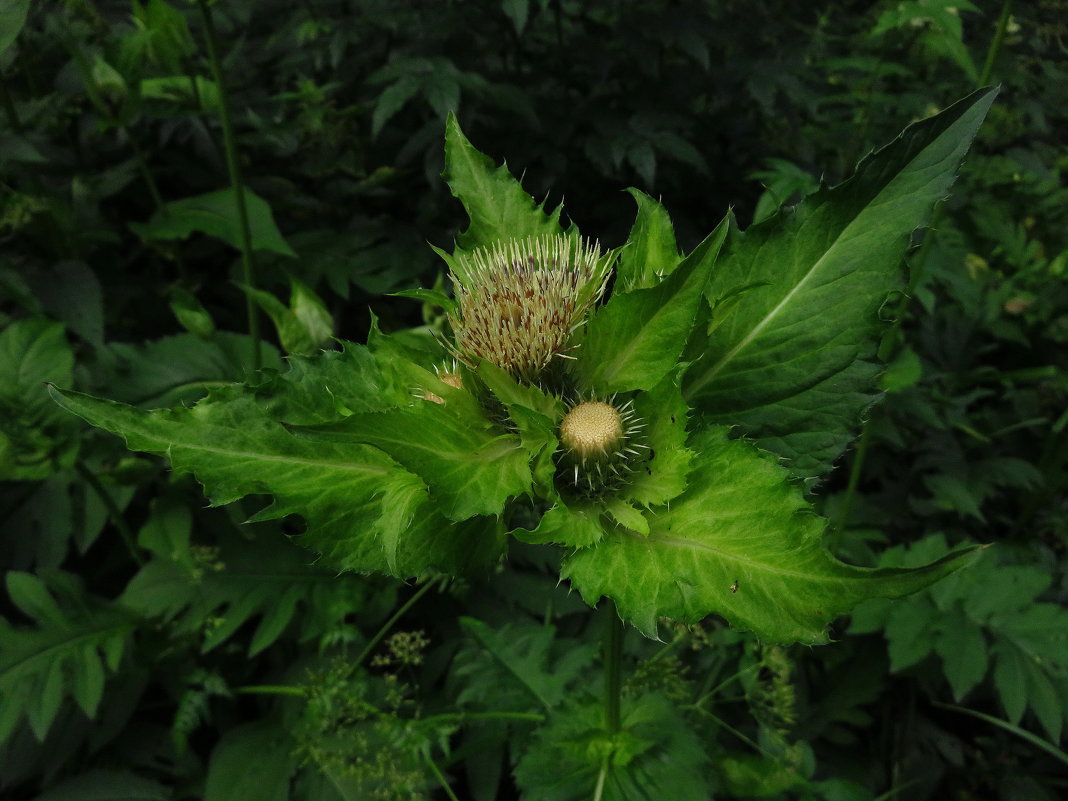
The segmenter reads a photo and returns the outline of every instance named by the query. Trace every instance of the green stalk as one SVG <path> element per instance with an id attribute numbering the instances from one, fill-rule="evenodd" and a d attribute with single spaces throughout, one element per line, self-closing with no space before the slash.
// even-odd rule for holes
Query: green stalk
<path id="1" fill-rule="evenodd" d="M 532 722 L 539 723 L 546 721 L 546 716 L 538 713 L 518 712 L 509 712 L 505 711 L 495 712 L 471 712 L 445 713 L 419 719 L 419 723 L 447 723 L 451 722 L 462 723 L 473 721 L 486 721 L 490 720 Z"/>
<path id="2" fill-rule="evenodd" d="M 243 181 L 233 128 L 229 96 L 226 88 L 221 61 L 219 55 L 218 38 L 208 0 L 197 0 L 205 30 L 205 39 L 214 80 L 219 88 L 220 100 L 220 115 L 223 132 L 226 159 L 240 224 L 243 282 L 246 287 L 252 289 L 256 287 L 250 228 Z M 262 365 L 258 309 L 250 293 L 245 292 L 245 300 L 249 332 L 252 343 L 252 370 L 258 370 Z"/>
<path id="3" fill-rule="evenodd" d="M 620 732 L 621 724 L 620 704 L 622 685 L 622 649 L 624 633 L 624 624 L 618 613 L 614 602 L 609 599 L 606 610 L 609 619 L 604 645 L 605 683 L 605 721 L 607 730 L 611 733 Z"/>
<path id="4" fill-rule="evenodd" d="M 432 758 L 428 754 L 424 754 L 425 761 L 441 787 L 451 801 L 459 801 L 441 770 Z"/>
<path id="5" fill-rule="evenodd" d="M 984 64 L 978 83 L 980 87 L 987 85 L 990 80 L 994 64 L 1002 48 L 1011 14 L 1013 4 L 1013 0 L 1004 0 L 994 38 L 988 50 Z"/>
<path id="6" fill-rule="evenodd" d="M 304 688 L 298 686 L 280 685 L 250 685 L 234 688 L 233 692 L 240 694 L 257 694 L 280 695 L 303 697 L 307 696 Z"/>
<path id="7" fill-rule="evenodd" d="M 936 707 L 968 715 L 998 727 L 1024 740 L 1045 752 L 1062 763 L 1068 766 L 1068 755 L 1054 744 L 1043 739 L 1020 727 L 996 717 L 974 710 L 956 705 L 933 701 L 932 704 Z"/>
<path id="8" fill-rule="evenodd" d="M 382 626 L 356 658 L 353 664 L 354 668 L 362 664 L 381 640 L 392 628 L 401 617 L 424 595 L 437 583 L 437 578 L 429 580 L 404 603 Z"/>
<path id="9" fill-rule="evenodd" d="M 832 533 L 832 541 L 828 544 L 831 550 L 836 551 L 840 541 L 841 535 L 848 518 L 860 479 L 863 465 L 870 440 L 870 432 L 871 416 L 864 424 L 860 438 L 858 442 L 844 498 L 836 519 L 831 529 Z"/>
<path id="10" fill-rule="evenodd" d="M 79 461 L 74 464 L 75 471 L 89 486 L 97 495 L 103 504 L 112 523 L 118 531 L 135 563 L 140 566 L 144 564 L 144 560 L 138 549 L 136 537 L 126 521 L 123 514 L 110 494 L 97 477 L 84 463 Z"/>
<path id="11" fill-rule="evenodd" d="M 10 126 L 15 133 L 22 133 L 22 126 L 13 99 L 10 93 L 4 76 L 0 73 L 0 101 L 2 101 Z"/>

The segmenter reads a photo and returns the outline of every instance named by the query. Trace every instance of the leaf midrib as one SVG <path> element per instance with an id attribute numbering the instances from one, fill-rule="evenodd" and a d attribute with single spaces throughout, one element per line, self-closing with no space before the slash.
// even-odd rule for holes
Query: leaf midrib
<path id="1" fill-rule="evenodd" d="M 887 188 L 911 170 L 913 164 L 926 148 L 918 153 L 900 170 L 884 183 L 877 193 L 844 224 L 820 257 L 778 304 L 773 308 L 733 347 L 701 375 L 700 379 L 690 385 L 685 394 L 688 399 L 699 393 L 702 388 L 712 381 L 719 372 L 728 364 L 762 332 L 821 267 L 828 258 L 842 242 L 845 235 L 863 215 L 879 202 L 879 198 L 885 193 Z M 795 236 L 800 236 L 802 230 L 813 218 L 809 217 Z M 928 146 L 933 145 L 933 140 Z"/>

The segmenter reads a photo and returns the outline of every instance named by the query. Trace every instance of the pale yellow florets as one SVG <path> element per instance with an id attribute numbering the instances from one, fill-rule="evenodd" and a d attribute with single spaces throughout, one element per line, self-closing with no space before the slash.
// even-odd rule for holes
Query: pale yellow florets
<path id="1" fill-rule="evenodd" d="M 571 409 L 564 417 L 560 426 L 560 439 L 563 445 L 574 453 L 582 460 L 615 452 L 623 437 L 623 421 L 619 411 L 609 404 L 599 401 L 588 401 L 580 404 Z"/>
<path id="2" fill-rule="evenodd" d="M 603 292 L 608 273 L 608 267 L 597 246 L 566 235 L 558 235 L 503 242 L 459 256 L 456 274 L 452 275 L 459 310 L 448 318 L 455 334 L 455 347 L 459 356 L 469 361 L 485 359 L 520 379 L 532 381 L 557 357 L 570 358 L 567 354 L 571 334 Z"/>
<path id="3" fill-rule="evenodd" d="M 556 463 L 574 489 L 582 494 L 595 495 L 614 491 L 633 469 L 632 460 L 649 447 L 644 443 L 635 440 L 646 425 L 636 416 L 631 401 L 616 406 L 614 397 L 604 401 L 593 398 L 573 403 L 560 422 L 559 437 L 563 450 Z"/>

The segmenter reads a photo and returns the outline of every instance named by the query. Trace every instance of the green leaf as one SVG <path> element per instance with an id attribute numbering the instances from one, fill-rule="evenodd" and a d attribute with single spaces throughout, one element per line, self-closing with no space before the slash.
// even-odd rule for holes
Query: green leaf
<path id="1" fill-rule="evenodd" d="M 186 239 L 196 231 L 222 240 L 239 251 L 242 247 L 241 226 L 234 192 L 230 188 L 167 203 L 164 211 L 159 211 L 146 223 L 130 223 L 130 228 L 142 238 L 161 240 Z M 269 204 L 246 187 L 244 193 L 253 250 L 268 251 L 291 257 L 298 256 L 287 243 L 276 226 Z"/>
<path id="2" fill-rule="evenodd" d="M 192 292 L 180 287 L 175 287 L 171 292 L 170 307 L 179 323 L 189 332 L 201 339 L 209 339 L 215 334 L 215 324 L 210 314 L 199 301 Z"/>
<path id="3" fill-rule="evenodd" d="M 605 528 L 600 518 L 604 511 L 603 506 L 597 502 L 569 500 L 558 498 L 556 504 L 545 512 L 534 530 L 516 529 L 510 533 L 521 541 L 536 544 L 554 543 L 573 548 L 584 548 L 596 543 L 604 536 Z"/>
<path id="4" fill-rule="evenodd" d="M 961 611 L 955 617 L 941 620 L 941 633 L 935 643 L 935 650 L 942 659 L 944 672 L 951 685 L 955 699 L 959 701 L 973 688 L 983 680 L 989 667 L 989 660 L 986 641 L 980 629 L 969 622 Z"/>
<path id="5" fill-rule="evenodd" d="M 965 565 L 972 557 L 961 552 L 917 570 L 858 568 L 836 560 L 821 544 L 824 521 L 813 513 L 783 468 L 745 442 L 727 439 L 726 429 L 711 428 L 695 438 L 692 447 L 697 455 L 688 491 L 650 518 L 650 534 L 644 537 L 622 531 L 610 532 L 602 541 L 569 557 L 562 570 L 592 606 L 603 595 L 615 600 L 621 616 L 651 637 L 656 637 L 658 617 L 663 616 L 690 624 L 714 612 L 724 617 L 735 627 L 750 631 L 770 643 L 825 643 L 827 623 L 868 597 L 904 597 Z"/>
<path id="6" fill-rule="evenodd" d="M 36 797 L 33 801 L 169 801 L 173 796 L 167 788 L 155 782 L 125 771 L 92 770 L 53 785 L 48 791 Z"/>
<path id="7" fill-rule="evenodd" d="M 644 695 L 637 698 L 623 697 L 621 708 L 621 731 L 611 733 L 605 729 L 603 703 L 580 703 L 561 710 L 536 732 L 533 741 L 517 765 L 515 775 L 525 801 L 584 801 L 597 796 L 596 788 L 601 787 L 601 801 L 646 801 L 650 799 L 671 799 L 675 801 L 702 801 L 712 796 L 708 783 L 709 765 L 702 743 L 673 705 L 660 696 Z"/>
<path id="8" fill-rule="evenodd" d="M 15 41 L 24 26 L 30 6 L 30 0 L 12 0 L 6 4 L 4 8 L 0 10 L 0 55 L 4 54 Z"/>
<path id="9" fill-rule="evenodd" d="M 638 204 L 638 213 L 625 246 L 621 251 L 619 263 L 616 270 L 616 291 L 626 292 L 654 287 L 676 268 L 681 260 L 672 224 L 667 212 L 660 203 L 639 190 L 631 188 L 629 192 Z"/>
<path id="10" fill-rule="evenodd" d="M 727 233 L 727 225 L 725 221 L 711 234 L 664 280 L 652 288 L 614 294 L 608 303 L 593 313 L 578 338 L 578 358 L 573 364 L 573 371 L 581 387 L 601 394 L 653 388 L 675 366 L 690 335 L 705 285 Z"/>
<path id="11" fill-rule="evenodd" d="M 0 618 L 0 640 L 4 645 L 0 655 L 0 697 L 4 698 L 0 715 L 0 744 L 6 740 L 20 720 L 25 718 L 38 739 L 44 741 L 66 697 L 71 694 L 88 715 L 95 714 L 102 694 L 104 663 L 112 673 L 116 669 L 130 634 L 139 621 L 128 612 L 87 595 L 76 578 L 57 572 L 50 572 L 48 586 L 38 578 L 22 573 L 8 573 L 7 584 L 12 601 L 37 621 L 33 627 L 13 627 Z"/>
<path id="12" fill-rule="evenodd" d="M 433 500 L 447 518 L 459 521 L 478 515 L 499 515 L 508 499 L 528 492 L 532 483 L 529 455 L 518 438 L 487 420 L 474 398 L 465 392 L 439 382 L 433 390 L 444 402 L 421 401 L 415 406 L 347 417 L 341 421 L 312 427 L 294 427 L 292 432 L 313 447 L 317 443 L 356 447 L 365 444 L 373 445 L 391 456 L 426 482 Z"/>
<path id="13" fill-rule="evenodd" d="M 239 799 L 255 799 L 259 801 L 286 801 L 289 797 L 289 779 L 296 770 L 297 762 L 293 755 L 294 743 L 280 727 L 264 723 L 248 723 L 227 730 L 213 750 L 208 770 L 203 797 L 204 801 L 235 801 Z"/>
<path id="14" fill-rule="evenodd" d="M 142 99 L 159 101 L 178 102 L 212 113 L 219 113 L 221 109 L 221 95 L 218 85 L 213 81 L 202 76 L 177 75 L 164 77 L 141 79 L 140 84 L 140 91 Z"/>
<path id="15" fill-rule="evenodd" d="M 708 341 L 704 355 L 688 374 L 683 394 L 709 422 L 736 425 L 765 448 L 786 457 L 795 476 L 818 476 L 828 471 L 852 437 L 864 410 L 875 398 L 875 379 L 880 370 L 874 357 L 884 323 L 880 312 L 889 294 L 902 286 L 901 262 L 913 231 L 929 221 L 933 206 L 946 194 L 961 160 L 993 100 L 995 90 L 981 90 L 934 117 L 910 126 L 896 141 L 861 162 L 854 177 L 837 187 L 822 190 L 795 208 L 731 238 L 709 284 L 709 297 L 722 297 L 738 286 L 761 284 L 742 294 Z"/>
<path id="16" fill-rule="evenodd" d="M 131 579 L 117 602 L 145 618 L 164 620 L 172 636 L 189 636 L 200 642 L 201 651 L 207 652 L 232 639 L 259 619 L 247 648 L 251 656 L 273 645 L 295 617 L 300 619 L 301 637 L 315 636 L 314 619 L 333 607 L 340 609 L 340 617 L 366 604 L 359 591 L 373 591 L 366 581 L 348 574 L 339 576 L 335 568 L 309 564 L 308 552 L 269 529 L 254 529 L 258 535 L 251 539 L 245 534 L 224 534 L 210 558 L 191 559 L 162 555 L 149 562 Z M 205 627 L 204 620 L 213 620 L 213 626 Z"/>
<path id="17" fill-rule="evenodd" d="M 465 678 L 469 684 L 482 684 L 488 681 L 492 684 L 515 683 L 532 699 L 549 709 L 565 700 L 568 688 L 590 666 L 594 649 L 589 646 L 564 648 L 555 642 L 556 633 L 554 627 L 537 624 L 508 624 L 496 630 L 481 621 L 467 617 L 460 617 L 460 623 L 466 634 L 493 658 L 495 666 L 487 672 L 484 665 L 478 666 L 467 657 L 461 660 L 457 678 Z M 461 694 L 457 701 L 462 704 L 479 693 L 476 687 L 474 692 Z M 555 643 L 557 653 L 553 653 Z"/>
<path id="18" fill-rule="evenodd" d="M 419 288 L 391 293 L 393 296 L 404 297 L 422 301 L 422 302 L 439 307 L 450 314 L 455 314 L 458 308 L 457 302 L 440 290 Z"/>
<path id="19" fill-rule="evenodd" d="M 287 353 L 308 354 L 321 350 L 333 337 L 333 318 L 323 302 L 312 289 L 296 279 L 291 279 L 291 295 L 289 307 L 285 306 L 272 293 L 242 285 L 242 289 L 256 302 L 271 319 L 275 326 L 282 346 Z"/>
<path id="20" fill-rule="evenodd" d="M 463 134 L 454 114 L 449 113 L 446 123 L 445 156 L 445 169 L 442 176 L 449 185 L 453 195 L 461 201 L 470 218 L 469 228 L 457 237 L 457 243 L 463 250 L 491 245 L 496 242 L 548 234 L 560 234 L 560 207 L 549 214 L 524 191 L 518 181 L 512 177 L 505 164 L 496 169 L 491 159 L 476 150 Z"/>
<path id="21" fill-rule="evenodd" d="M 399 464 L 378 448 L 359 443 L 314 441 L 296 436 L 281 421 L 307 425 L 412 400 L 409 387 L 391 386 L 393 365 L 383 365 L 364 348 L 351 346 L 343 353 L 327 353 L 316 359 L 293 359 L 291 371 L 255 388 L 231 387 L 220 389 L 194 407 L 148 412 L 81 394 L 52 389 L 56 402 L 93 424 L 123 436 L 130 448 L 165 455 L 178 472 L 194 472 L 215 504 L 227 503 L 245 495 L 271 493 L 276 501 L 254 517 L 260 520 L 300 514 L 309 525 L 300 542 L 320 551 L 333 567 L 416 576 L 433 567 L 455 571 L 483 558 L 495 559 L 497 534 L 469 532 L 466 539 L 458 539 L 432 504 L 419 505 L 415 499 L 427 491 Z M 496 482 L 512 490 L 529 481 L 529 471 L 512 438 L 492 436 L 475 427 L 461 446 L 475 440 L 486 449 L 468 457 L 492 463 L 499 452 L 505 463 L 475 473 L 476 481 L 500 470 Z M 395 501 L 400 487 L 413 496 L 410 508 L 420 508 L 395 550 L 389 536 L 382 542 L 383 531 L 400 525 L 395 517 L 384 517 L 383 493 Z M 451 497 L 450 512 L 489 507 L 495 501 L 482 496 L 479 484 Z M 413 412 L 401 408 L 393 416 L 395 437 L 407 440 L 402 424 Z M 464 467 L 450 462 L 446 485 L 468 481 Z M 442 384 L 435 391 L 458 392 Z M 442 406 L 421 401 L 421 408 Z"/>
<path id="22" fill-rule="evenodd" d="M 74 358 L 61 324 L 42 318 L 29 318 L 11 323 L 0 334 L 0 475 L 0 479 L 31 480 L 45 479 L 55 473 L 58 465 L 68 463 L 73 456 L 78 444 L 71 421 L 63 417 L 48 399 L 44 384 L 49 381 L 72 382 Z"/>

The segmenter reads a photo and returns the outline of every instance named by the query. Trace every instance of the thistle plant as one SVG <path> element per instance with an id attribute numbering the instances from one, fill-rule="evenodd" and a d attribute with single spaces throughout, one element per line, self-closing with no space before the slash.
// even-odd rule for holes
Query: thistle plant
<path id="1" fill-rule="evenodd" d="M 827 642 L 829 623 L 865 598 L 904 596 L 967 564 L 968 551 L 916 569 L 871 569 L 841 562 L 822 544 L 826 522 L 813 509 L 808 496 L 839 459 L 877 395 L 877 345 L 886 325 L 883 306 L 903 286 L 902 261 L 913 231 L 924 225 L 947 191 L 994 94 L 985 90 L 908 129 L 896 141 L 861 162 L 854 177 L 742 233 L 731 214 L 691 252 L 680 255 L 666 210 L 655 200 L 632 189 L 639 210 L 627 242 L 608 252 L 561 223 L 561 210 L 537 204 L 510 174 L 473 148 L 451 116 L 447 123 L 445 179 L 471 219 L 451 251 L 441 250 L 455 293 L 416 289 L 405 294 L 444 309 L 448 330 L 387 335 L 373 325 L 365 344 L 289 359 L 288 370 L 213 391 L 193 407 L 149 411 L 56 388 L 52 395 L 68 410 L 125 438 L 130 448 L 164 455 L 177 471 L 193 472 L 215 504 L 224 504 L 250 494 L 271 494 L 275 501 L 252 520 L 302 515 L 308 528 L 295 538 L 334 568 L 403 578 L 486 571 L 506 557 L 511 539 L 562 548 L 562 574 L 591 606 L 610 598 L 622 619 L 654 639 L 663 618 L 693 624 L 714 613 L 769 644 Z M 630 714 L 615 708 L 615 726 Z"/>

